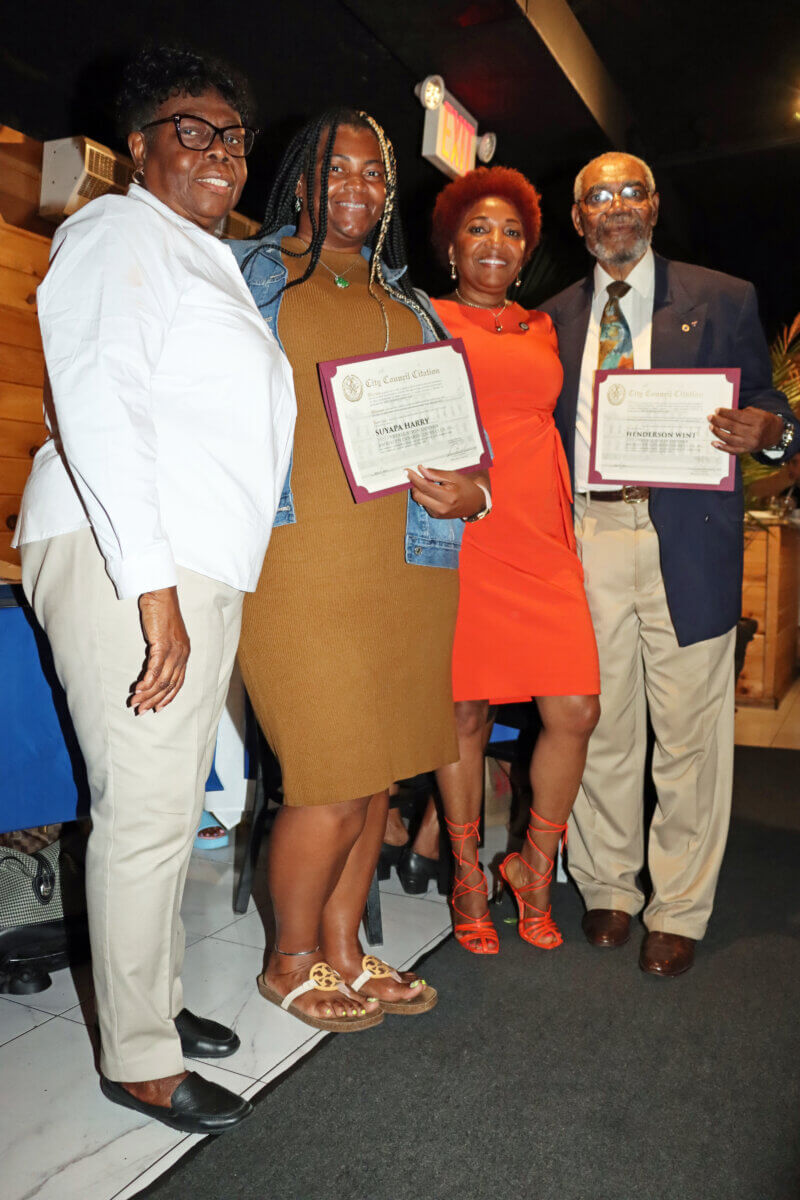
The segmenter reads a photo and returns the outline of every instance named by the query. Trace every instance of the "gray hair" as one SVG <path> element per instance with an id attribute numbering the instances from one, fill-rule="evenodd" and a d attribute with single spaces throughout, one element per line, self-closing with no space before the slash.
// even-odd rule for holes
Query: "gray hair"
<path id="1" fill-rule="evenodd" d="M 655 182 L 652 170 L 646 162 L 637 156 L 621 151 L 610 151 L 598 156 L 585 165 L 579 172 L 575 178 L 573 195 L 575 203 L 580 203 L 584 193 L 583 182 L 585 172 L 592 166 L 611 156 L 623 156 L 630 159 L 639 165 L 644 175 L 647 186 L 651 194 L 656 190 Z"/>

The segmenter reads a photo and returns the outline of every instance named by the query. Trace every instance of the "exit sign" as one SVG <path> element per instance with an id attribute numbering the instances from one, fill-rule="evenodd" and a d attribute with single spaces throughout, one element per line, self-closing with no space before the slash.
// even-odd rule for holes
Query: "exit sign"
<path id="1" fill-rule="evenodd" d="M 432 110 L 426 108 L 423 136 L 422 156 L 451 178 L 461 176 L 474 169 L 476 154 L 478 121 L 461 106 L 449 92 L 445 92 L 444 98 L 439 106 Z"/>

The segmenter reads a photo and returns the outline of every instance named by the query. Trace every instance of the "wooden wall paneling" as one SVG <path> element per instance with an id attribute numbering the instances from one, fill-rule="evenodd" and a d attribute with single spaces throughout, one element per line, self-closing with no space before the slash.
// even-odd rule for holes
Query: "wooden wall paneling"
<path id="1" fill-rule="evenodd" d="M 796 656 L 797 628 L 795 623 L 791 626 L 785 626 L 776 633 L 773 675 L 773 692 L 776 708 L 780 701 L 789 689 L 796 674 L 795 660 Z"/>
<path id="2" fill-rule="evenodd" d="M 41 388 L 20 384 L 0 381 L 0 422 L 7 420 L 31 422 L 35 423 L 42 421 L 43 413 L 43 393 Z"/>
<path id="3" fill-rule="evenodd" d="M 743 583 L 742 604 L 742 616 L 754 619 L 758 622 L 759 628 L 763 629 L 766 606 L 766 580 L 751 580 L 746 576 Z M 0 413 L 2 409 L 0 400 Z"/>
<path id="4" fill-rule="evenodd" d="M 758 528 L 746 528 L 744 537 L 745 555 L 745 578 L 750 579 L 766 580 L 767 562 L 767 534 L 768 530 L 766 526 Z"/>
<path id="5" fill-rule="evenodd" d="M 745 532 L 742 614 L 757 621 L 758 629 L 747 648 L 744 665 L 737 682 L 736 694 L 738 698 L 754 704 L 762 702 L 765 695 L 765 636 L 767 620 L 767 565 L 768 531 L 766 527 L 758 528 L 746 527 Z"/>
<path id="6" fill-rule="evenodd" d="M 42 389 L 44 382 L 44 359 L 41 351 L 17 346 L 10 346 L 0 341 L 0 381 L 25 385 Z"/>
<path id="7" fill-rule="evenodd" d="M 11 548 L 11 544 L 14 534 L 0 527 L 0 578 L 5 577 L 7 581 L 14 582 L 19 580 L 19 572 L 10 572 L 6 573 L 2 568 L 2 563 L 9 563 L 15 566 L 19 567 L 20 561 L 18 551 Z"/>
<path id="8" fill-rule="evenodd" d="M 35 277 L 39 283 L 47 270 L 50 251 L 50 238 L 42 236 L 0 221 L 0 265 Z"/>
<path id="9" fill-rule="evenodd" d="M 36 312 L 36 290 L 39 281 L 31 275 L 17 271 L 13 269 L 0 266 L 0 295 L 6 305 L 30 312 Z"/>
<path id="10" fill-rule="evenodd" d="M 0 531 L 7 533 L 14 531 L 19 513 L 20 501 L 19 495 L 4 495 L 0 494 Z"/>
<path id="11" fill-rule="evenodd" d="M 43 419 L 42 393 L 44 376 L 44 361 L 36 311 L 36 291 L 47 270 L 53 226 L 38 217 L 41 178 L 42 144 L 4 126 L 0 126 L 0 560 L 11 566 L 0 567 L 0 574 L 14 579 L 20 556 L 10 548 L 21 498 L 35 452 L 48 436 Z"/>
<path id="12" fill-rule="evenodd" d="M 0 304 L 0 343 L 42 351 L 42 344 L 38 320 L 35 312 L 10 307 Z"/>
<path id="13" fill-rule="evenodd" d="M 778 575 L 780 567 L 780 526 L 774 525 L 766 530 L 767 548 L 767 588 L 765 622 L 765 632 L 766 644 L 765 649 L 764 690 L 765 698 L 774 701 L 775 693 L 775 640 L 777 632 L 777 623 Z"/>
<path id="14" fill-rule="evenodd" d="M 32 458 L 27 456 L 23 457 L 0 457 L 0 493 L 21 495 L 31 469 Z"/>
<path id="15" fill-rule="evenodd" d="M 47 438 L 47 430 L 42 422 L 10 421 L 0 422 L 0 461 L 4 458 L 20 459 L 26 460 L 29 472 L 31 461 L 36 452 Z"/>
<path id="16" fill-rule="evenodd" d="M 0 215 L 11 225 L 37 233 L 46 237 L 52 236 L 53 226 L 38 215 L 40 201 L 43 143 L 7 126 L 0 125 Z"/>
<path id="17" fill-rule="evenodd" d="M 759 631 L 748 647 L 744 668 L 737 686 L 737 697 L 747 703 L 776 706 L 788 689 L 796 672 L 796 650 L 800 585 L 800 529 L 786 523 L 775 523 L 760 529 L 746 531 L 744 582 L 743 589 L 743 615 L 754 617 L 759 623 Z"/>

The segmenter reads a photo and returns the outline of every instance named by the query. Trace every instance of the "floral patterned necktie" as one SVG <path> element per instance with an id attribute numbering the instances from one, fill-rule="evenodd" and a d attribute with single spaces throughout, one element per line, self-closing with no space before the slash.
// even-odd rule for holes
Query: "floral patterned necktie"
<path id="1" fill-rule="evenodd" d="M 620 308 L 620 300 L 630 289 L 630 285 L 622 281 L 614 281 L 607 286 L 608 298 L 602 313 L 600 328 L 598 365 L 599 369 L 634 369 L 632 340 L 629 325 Z"/>

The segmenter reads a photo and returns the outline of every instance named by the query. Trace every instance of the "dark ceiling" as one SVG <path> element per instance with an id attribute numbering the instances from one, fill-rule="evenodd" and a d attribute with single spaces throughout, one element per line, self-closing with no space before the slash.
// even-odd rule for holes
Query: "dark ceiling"
<path id="1" fill-rule="evenodd" d="M 434 289 L 444 284 L 427 251 L 427 215 L 444 178 L 419 157 L 423 112 L 413 94 L 413 84 L 430 72 L 442 73 L 451 91 L 499 138 L 497 161 L 524 169 L 542 190 L 546 236 L 531 278 L 533 300 L 581 275 L 587 261 L 567 219 L 573 175 L 587 158 L 608 148 L 608 142 L 514 0 L 273 0 L 225 6 L 206 0 L 142 0 L 135 4 L 35 0 L 36 21 L 5 21 L 0 56 L 0 121 L 44 139 L 80 132 L 115 145 L 110 103 L 123 59 L 145 38 L 188 41 L 221 54 L 248 73 L 258 98 L 263 135 L 251 159 L 251 176 L 240 208 L 257 217 L 262 208 L 271 171 L 289 135 L 306 116 L 335 102 L 366 107 L 384 123 L 397 149 L 413 270 L 420 283 Z M 800 29 L 795 4 L 763 1 L 757 7 L 732 0 L 671 0 L 667 5 L 635 0 L 571 0 L 572 8 L 615 81 L 627 98 L 633 121 L 630 145 L 652 161 L 662 190 L 662 221 L 656 245 L 664 251 L 754 279 L 762 294 L 767 325 L 772 329 L 800 309 L 800 259 L 795 216 L 800 179 L 800 124 L 793 115 L 800 91 Z"/>

